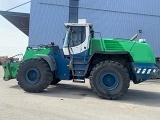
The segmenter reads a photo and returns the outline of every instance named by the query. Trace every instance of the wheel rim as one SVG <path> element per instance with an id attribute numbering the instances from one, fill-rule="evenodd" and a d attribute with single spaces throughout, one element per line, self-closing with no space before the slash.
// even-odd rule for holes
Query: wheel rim
<path id="1" fill-rule="evenodd" d="M 28 82 L 28 83 L 32 84 L 36 84 L 40 79 L 40 73 L 37 69 L 33 68 L 32 68 L 28 70 L 27 69 L 26 75 L 26 79 Z"/>
<path id="2" fill-rule="evenodd" d="M 100 85 L 105 89 L 109 90 L 113 90 L 118 87 L 119 81 L 119 80 L 116 74 L 112 72 L 107 72 L 103 73 L 100 77 Z"/>

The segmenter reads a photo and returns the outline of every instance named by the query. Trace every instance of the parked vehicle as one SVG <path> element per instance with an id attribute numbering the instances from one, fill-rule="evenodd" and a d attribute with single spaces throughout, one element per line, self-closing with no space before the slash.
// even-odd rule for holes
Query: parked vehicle
<path id="1" fill-rule="evenodd" d="M 157 75 L 159 68 L 156 64 L 155 57 L 152 49 L 149 44 L 146 43 L 144 39 L 140 39 L 139 41 L 135 41 L 137 34 L 130 39 L 121 39 L 99 38 L 95 38 L 94 35 L 93 25 L 89 23 L 83 22 L 78 23 L 66 23 L 65 26 L 67 30 L 64 42 L 63 50 L 58 46 L 53 43 L 46 45 L 41 45 L 37 47 L 27 47 L 25 54 L 21 62 L 7 62 L 3 63 L 3 67 L 5 72 L 4 80 L 8 80 L 16 78 L 20 87 L 24 90 L 28 92 L 36 93 L 41 92 L 45 89 L 50 85 L 55 85 L 62 80 L 73 80 L 73 82 L 84 82 L 87 77 L 90 81 L 91 88 L 95 94 L 102 98 L 109 99 L 116 99 L 120 97 L 125 94 L 128 90 L 131 81 L 136 84 L 140 83 Z"/>

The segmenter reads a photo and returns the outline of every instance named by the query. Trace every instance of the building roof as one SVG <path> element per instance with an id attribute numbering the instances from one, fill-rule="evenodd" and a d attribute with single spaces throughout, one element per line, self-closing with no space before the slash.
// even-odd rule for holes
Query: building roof
<path id="1" fill-rule="evenodd" d="M 24 13 L 13 12 L 5 11 L 0 11 L 0 15 L 1 15 L 16 27 L 21 31 L 28 36 L 29 36 L 29 24 L 30 14 Z"/>

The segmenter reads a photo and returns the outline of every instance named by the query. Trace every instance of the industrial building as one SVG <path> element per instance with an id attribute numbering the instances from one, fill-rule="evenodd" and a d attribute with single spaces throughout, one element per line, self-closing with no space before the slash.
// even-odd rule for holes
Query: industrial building
<path id="1" fill-rule="evenodd" d="M 50 44 L 48 43 L 53 42 L 58 45 L 62 48 L 63 44 L 63 39 L 66 31 L 63 23 L 72 22 L 70 23 L 76 22 L 80 19 L 86 19 L 88 23 L 92 23 L 94 27 L 94 31 L 102 33 L 102 37 L 113 38 L 130 38 L 137 33 L 139 34 L 138 39 L 142 38 L 147 40 L 145 41 L 152 46 L 156 57 L 160 57 L 160 40 L 159 42 L 160 36 L 160 11 L 159 7 L 160 1 L 158 0 L 151 1 L 149 0 L 107 0 L 99 0 L 101 1 L 93 0 L 31 0 L 31 11 L 30 16 L 26 14 L 21 13 L 1 12 L 0 13 L 6 18 L 10 21 L 29 37 L 29 45 Z M 98 35 L 97 33 L 97 37 L 101 37 Z"/>

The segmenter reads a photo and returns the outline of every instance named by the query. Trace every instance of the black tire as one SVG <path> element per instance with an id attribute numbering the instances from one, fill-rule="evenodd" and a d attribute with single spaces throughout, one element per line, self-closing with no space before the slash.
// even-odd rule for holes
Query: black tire
<path id="1" fill-rule="evenodd" d="M 103 61 L 95 66 L 91 72 L 90 77 L 90 84 L 93 91 L 95 93 L 100 97 L 106 99 L 116 99 L 120 97 L 125 94 L 128 90 L 130 83 L 129 75 L 125 67 L 118 63 L 113 61 Z"/>
<path id="2" fill-rule="evenodd" d="M 160 58 L 156 60 L 157 67 L 159 67 L 160 69 Z M 160 74 L 159 71 L 156 77 L 156 79 L 160 79 Z"/>
<path id="3" fill-rule="evenodd" d="M 51 85 L 55 85 L 61 81 L 59 78 L 54 78 L 52 82 L 51 81 Z"/>
<path id="4" fill-rule="evenodd" d="M 53 74 L 50 69 L 49 65 L 42 59 L 31 59 L 27 60 L 21 63 L 21 64 L 18 71 L 17 79 L 18 83 L 22 89 L 28 92 L 37 93 L 41 92 L 48 87 L 51 83 L 53 79 Z"/>

